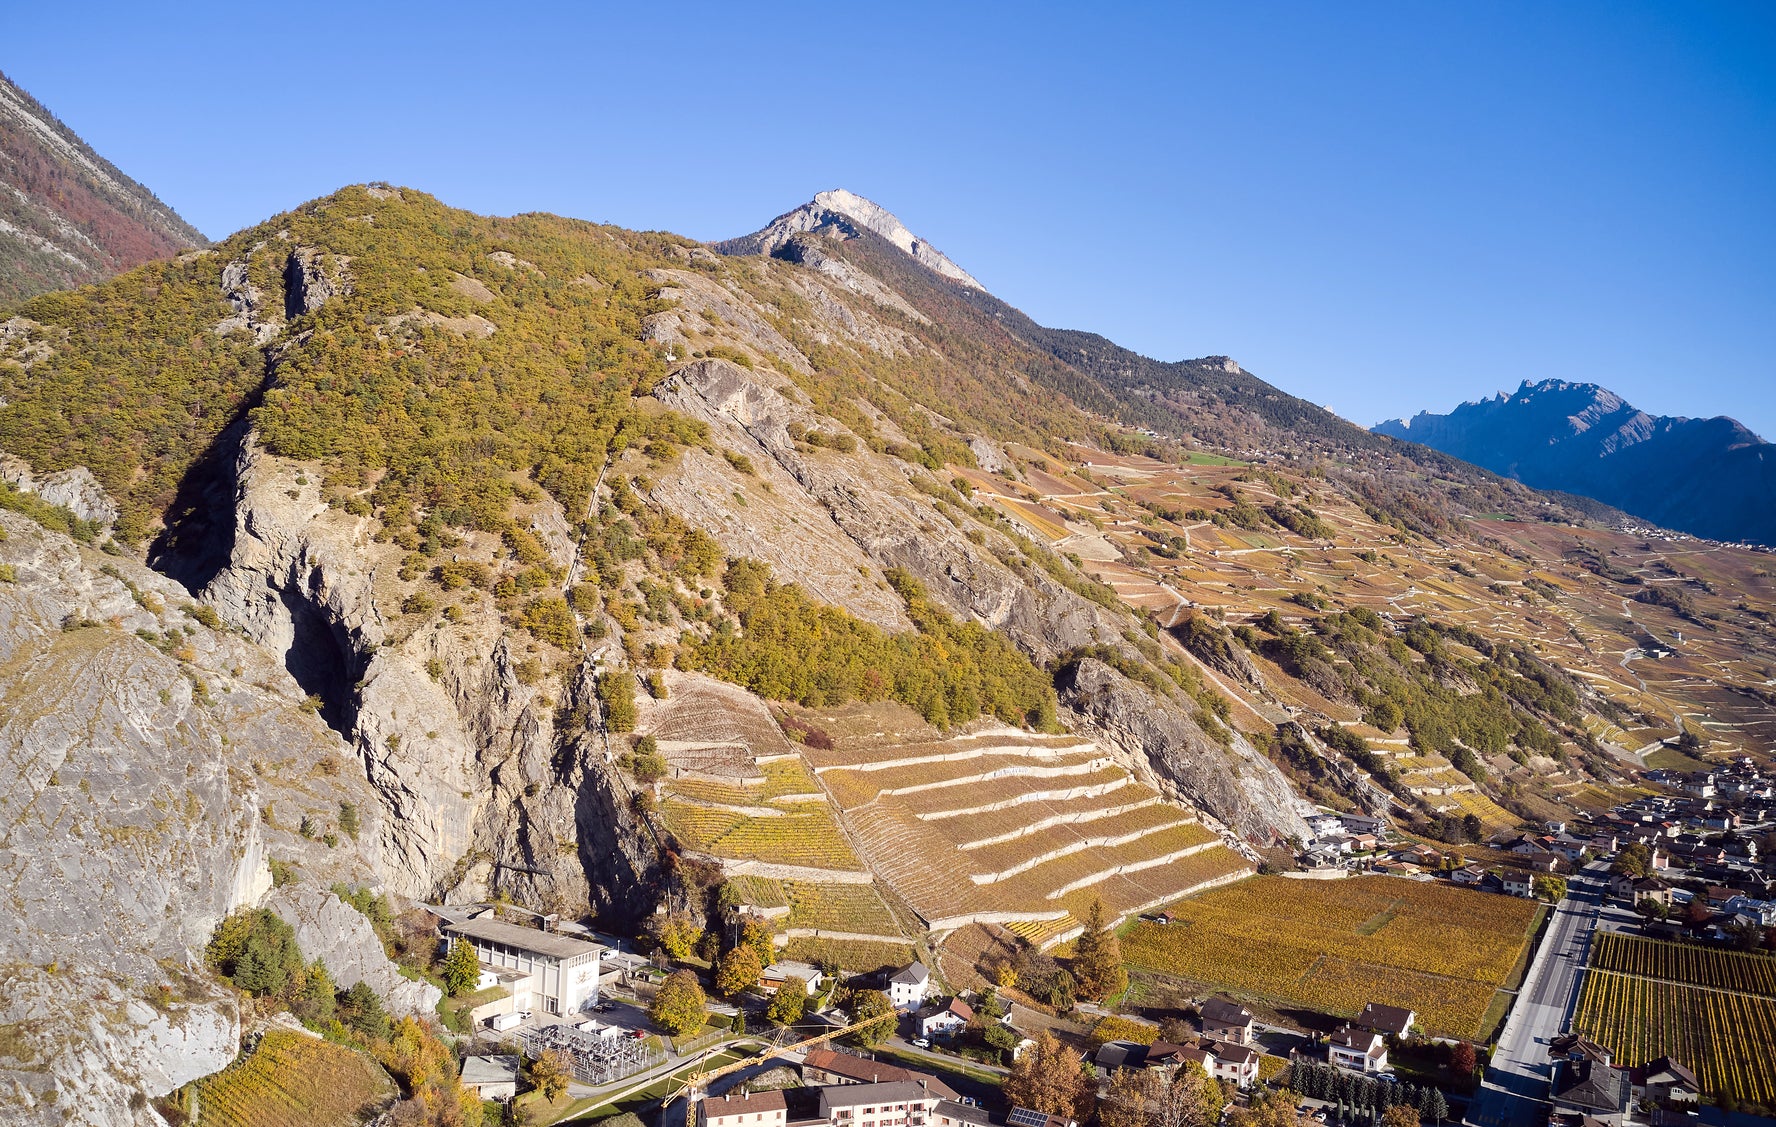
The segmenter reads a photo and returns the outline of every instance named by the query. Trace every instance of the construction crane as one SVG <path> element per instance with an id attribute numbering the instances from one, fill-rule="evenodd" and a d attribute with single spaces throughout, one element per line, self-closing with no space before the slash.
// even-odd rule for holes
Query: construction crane
<path id="1" fill-rule="evenodd" d="M 798 1052 L 882 1022 L 886 1019 L 886 1015 L 879 1016 L 829 1030 L 786 1046 L 773 1047 L 719 1068 L 693 1073 L 682 1080 L 676 1088 L 663 1097 L 660 1105 L 661 1123 L 664 1127 L 666 1111 L 681 1096 L 687 1097 L 686 1127 L 694 1127 L 691 1117 L 696 1103 L 696 1094 L 717 1079 L 776 1057 Z"/>

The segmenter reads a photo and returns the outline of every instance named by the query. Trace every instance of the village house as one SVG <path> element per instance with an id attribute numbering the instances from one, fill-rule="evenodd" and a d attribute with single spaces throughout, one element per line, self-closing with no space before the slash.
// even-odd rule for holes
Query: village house
<path id="1" fill-rule="evenodd" d="M 787 1104 L 783 1091 L 766 1091 L 735 1096 L 732 1092 L 719 1097 L 713 1096 L 697 1102 L 697 1127 L 785 1127 L 787 1120 Z"/>
<path id="2" fill-rule="evenodd" d="M 1477 887 L 1483 884 L 1488 874 L 1486 869 L 1482 865 L 1474 864 L 1455 869 L 1450 875 L 1453 882 L 1463 886 Z"/>
<path id="3" fill-rule="evenodd" d="M 1260 1054 L 1249 1046 L 1232 1044 L 1224 1042 L 1213 1042 L 1203 1048 L 1209 1059 L 1207 1070 L 1213 1078 L 1244 1088 L 1256 1083 L 1258 1076 Z"/>
<path id="4" fill-rule="evenodd" d="M 791 977 L 803 979 L 806 993 L 810 996 L 817 994 L 826 978 L 819 968 L 806 963 L 791 961 L 782 961 L 763 968 L 758 987 L 765 993 L 774 995 Z"/>
<path id="5" fill-rule="evenodd" d="M 460 1079 L 464 1086 L 474 1090 L 482 1100 L 507 1100 L 515 1098 L 521 1059 L 515 1055 L 466 1056 L 461 1064 Z"/>
<path id="6" fill-rule="evenodd" d="M 1567 1058 L 1555 1061 L 1550 1089 L 1550 1101 L 1556 1111 L 1576 1114 L 1619 1127 L 1626 1117 L 1630 1099 L 1629 1073 L 1604 1062 L 1587 1058 L 1575 1059 Z"/>
<path id="7" fill-rule="evenodd" d="M 1502 874 L 1503 887 L 1506 894 L 1526 898 L 1532 895 L 1533 884 L 1531 875 L 1520 871 L 1508 870 Z"/>
<path id="8" fill-rule="evenodd" d="M 1412 1010 L 1374 1002 L 1368 1002 L 1354 1024 L 1360 1027 L 1377 1033 L 1402 1039 L 1407 1036 L 1416 1020 L 1416 1013 Z"/>
<path id="9" fill-rule="evenodd" d="M 898 1082 L 924 1082 L 943 1099 L 957 1099 L 957 1094 L 940 1079 L 892 1064 L 826 1048 L 815 1048 L 808 1051 L 801 1068 L 804 1084 L 810 1087 L 851 1084 L 872 1084 Z"/>
<path id="10" fill-rule="evenodd" d="M 1253 1040 L 1254 1016 L 1242 1006 L 1219 998 L 1211 998 L 1201 1006 L 1202 1032 L 1209 1040 L 1238 1045 L 1249 1045 Z"/>
<path id="11" fill-rule="evenodd" d="M 1668 1056 L 1662 1056 L 1650 1062 L 1633 1077 L 1634 1085 L 1647 1098 L 1663 1102 L 1695 1102 L 1700 1099 L 1702 1088 L 1695 1074 L 1689 1069 Z"/>
<path id="12" fill-rule="evenodd" d="M 974 1015 L 972 1008 L 960 998 L 952 998 L 946 1006 L 920 1018 L 920 1035 L 929 1038 L 934 1036 L 951 1037 L 965 1028 Z"/>
<path id="13" fill-rule="evenodd" d="M 1328 1061 L 1335 1066 L 1357 1072 L 1369 1074 L 1385 1072 L 1388 1066 L 1388 1047 L 1382 1034 L 1345 1025 L 1331 1035 L 1328 1041 Z"/>
<path id="14" fill-rule="evenodd" d="M 897 971 L 888 978 L 888 993 L 891 1003 L 898 1009 L 915 1009 L 924 1003 L 930 984 L 930 972 L 922 962 L 915 961 L 908 966 Z"/>
<path id="15" fill-rule="evenodd" d="M 834 1127 L 915 1127 L 926 1123 L 942 1097 L 923 1081 L 894 1081 L 882 1083 L 846 1085 L 824 1088 L 819 1093 L 819 1116 Z M 709 1127 L 727 1127 L 713 1124 Z"/>

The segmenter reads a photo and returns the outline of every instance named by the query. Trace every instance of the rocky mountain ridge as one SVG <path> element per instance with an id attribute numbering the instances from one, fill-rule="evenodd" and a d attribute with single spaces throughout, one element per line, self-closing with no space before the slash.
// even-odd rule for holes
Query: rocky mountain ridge
<path id="1" fill-rule="evenodd" d="M 0 305 L 37 293 L 70 288 L 102 279 L 149 261 L 208 243 L 206 239 L 145 188 L 96 153 L 36 100 L 0 73 Z"/>
<path id="2" fill-rule="evenodd" d="M 1285 433 L 1289 404 L 1223 357 L 1151 372 L 1127 353 L 1075 366 L 1054 337 L 945 267 L 904 226 L 835 193 L 771 235 L 724 246 L 537 215 L 490 220 L 389 185 L 352 186 L 228 239 L 105 284 L 39 298 L 10 311 L 0 338 L 0 443 L 9 481 L 78 512 L 4 513 L 16 583 L 0 584 L 0 605 L 34 598 L 8 638 L 38 649 L 8 665 L 0 688 L 24 702 L 44 691 L 39 666 L 76 691 L 121 699 L 114 774 L 137 768 L 155 832 L 214 813 L 172 872 L 189 888 L 119 916 L 142 946 L 111 962 L 94 940 L 76 981 L 111 982 L 121 996 L 156 989 L 169 963 L 189 968 L 193 995 L 215 1008 L 202 1052 L 182 1072 L 131 1041 L 159 1028 L 152 1003 L 117 1022 L 103 1112 L 161 1093 L 223 1054 L 237 1025 L 196 954 L 219 914 L 244 903 L 270 905 L 315 943 L 351 918 L 320 890 L 337 878 L 412 898 L 491 898 L 634 929 L 659 905 L 701 912 L 697 882 L 732 859 L 689 847 L 653 812 L 627 729 L 634 695 L 667 692 L 666 671 L 729 676 L 776 748 L 795 747 L 764 698 L 787 660 L 773 642 L 829 646 L 835 678 L 796 689 L 794 703 L 818 720 L 849 694 L 903 706 L 937 729 L 1015 723 L 1092 739 L 1252 858 L 1307 835 L 1289 769 L 1357 782 L 1350 787 L 1371 808 L 1398 802 L 1328 748 L 1343 724 L 1357 724 L 1345 699 L 1272 694 L 1295 678 L 1343 695 L 1331 657 L 1276 614 L 1238 643 L 1275 661 L 1262 672 L 1238 649 L 1225 618 L 1262 597 L 1256 575 L 1191 546 L 1206 528 L 1263 534 L 1262 552 L 1330 568 L 1330 530 L 1308 506 L 1362 514 L 1363 548 L 1469 541 L 1459 513 L 1513 507 L 1566 514 L 1524 488 L 1466 471 L 1434 478 L 1444 459 L 1356 432 L 1315 431 L 1311 469 L 1226 464 L 1213 513 L 1140 491 L 1139 481 L 1194 466 L 1201 452 L 1118 423 L 1123 410 L 1193 417 L 1154 380 L 1210 402 L 1203 423 L 1246 436 Z M 54 1018 L 51 949 L 79 927 L 60 884 L 29 896 L 6 961 L 39 1009 L 14 1012 L 42 1040 L 7 1075 L 9 1099 L 49 1121 L 48 1094 L 78 1079 L 51 1059 L 76 1026 Z M 12 826 L 62 797 L 93 735 L 63 730 L 9 697 L 30 785 Z M 874 669 L 847 687 L 836 678 L 861 653 L 935 635 L 954 653 L 938 687 L 887 683 Z M 109 836 L 56 840 L 97 883 L 150 863 Z M 359 834 L 325 847 L 291 829 L 295 805 L 316 818 L 346 800 L 366 811 Z M 1196 555 L 1224 590 L 1197 603 L 1178 594 L 1152 564 Z M 422 1009 L 362 941 L 327 955 Z M 1380 491 L 1387 466 L 1406 461 L 1426 492 Z M 1008 683 L 1040 683 L 1036 708 L 985 699 Z M 272 858 L 306 875 L 272 888 Z M 1293 759 L 1277 751 L 1279 725 L 1294 724 Z M 180 758 L 202 763 L 196 783 L 177 778 Z M 1327 609 L 1304 586 L 1291 606 Z"/>
<path id="3" fill-rule="evenodd" d="M 1478 402 L 1464 403 L 1445 415 L 1421 412 L 1410 419 L 1387 420 L 1374 428 L 1375 433 L 1429 446 L 1537 487 L 1588 496 L 1658 525 L 1720 540 L 1776 544 L 1776 448 L 1731 418 L 1698 419 L 1650 415 L 1596 384 L 1544 379 Z"/>

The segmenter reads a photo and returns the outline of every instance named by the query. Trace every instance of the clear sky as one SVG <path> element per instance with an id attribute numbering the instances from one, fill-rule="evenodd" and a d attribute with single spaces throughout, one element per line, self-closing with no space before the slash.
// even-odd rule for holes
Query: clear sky
<path id="1" fill-rule="evenodd" d="M 1603 383 L 1656 414 L 1731 414 L 1776 439 L 1776 4 L 1588 3 L 889 4 L 355 5 L 0 3 L 0 66 L 102 152 L 215 238 L 353 181 L 390 180 L 484 213 L 540 210 L 711 239 L 748 232 L 826 188 L 843 186 L 879 201 L 998 294 L 1049 325 L 1089 329 L 1161 359 L 1226 353 L 1269 381 L 1366 424 L 1551 377 Z"/>

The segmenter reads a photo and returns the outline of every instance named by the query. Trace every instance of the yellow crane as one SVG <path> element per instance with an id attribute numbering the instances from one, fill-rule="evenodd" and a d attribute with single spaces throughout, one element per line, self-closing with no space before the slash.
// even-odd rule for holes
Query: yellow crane
<path id="1" fill-rule="evenodd" d="M 714 1080 L 776 1057 L 798 1052 L 884 1021 L 887 1016 L 879 1015 L 872 1018 L 829 1030 L 789 1045 L 769 1048 L 744 1059 L 713 1069 L 693 1073 L 686 1077 L 662 1099 L 660 1107 L 663 1123 L 666 1110 L 681 1096 L 687 1096 L 687 1127 L 696 1127 L 691 1118 L 696 1100 L 695 1093 L 705 1088 Z"/>

